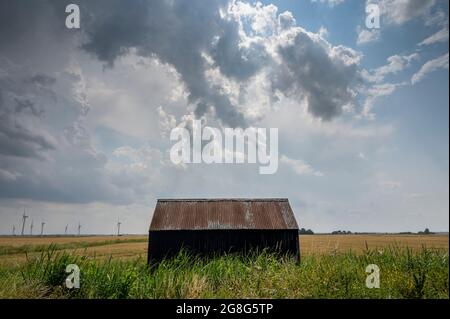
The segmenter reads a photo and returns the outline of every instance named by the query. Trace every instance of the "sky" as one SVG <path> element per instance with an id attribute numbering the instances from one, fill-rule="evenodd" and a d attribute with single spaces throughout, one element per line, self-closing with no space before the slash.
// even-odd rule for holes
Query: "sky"
<path id="1" fill-rule="evenodd" d="M 427 228 L 433 231 L 449 231 L 449 186 L 448 1 L 442 0 L 323 0 L 250 2 L 226 0 L 200 1 L 106 1 L 2 0 L 0 4 L 0 234 L 11 234 L 13 227 L 20 233 L 23 210 L 30 216 L 25 231 L 29 233 L 29 224 L 45 222 L 45 233 L 75 232 L 79 223 L 84 234 L 115 234 L 118 218 L 124 233 L 146 233 L 158 198 L 263 197 L 288 197 L 300 227 L 320 232 L 340 230 L 376 232 L 418 231 Z M 195 119 L 218 129 L 256 127 L 278 129 L 279 168 L 274 175 L 260 175 L 256 164 L 175 164 L 170 161 L 170 131 L 176 127 L 189 127 Z M 73 2 L 80 6 L 80 29 L 67 29 L 65 6 Z M 369 29 L 366 25 L 366 7 L 377 3 L 380 13 L 380 28 Z"/>

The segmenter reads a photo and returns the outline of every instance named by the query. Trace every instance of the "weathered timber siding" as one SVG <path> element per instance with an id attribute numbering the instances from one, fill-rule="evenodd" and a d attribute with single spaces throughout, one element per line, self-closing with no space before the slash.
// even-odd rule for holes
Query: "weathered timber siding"
<path id="1" fill-rule="evenodd" d="M 205 256 L 218 255 L 226 253 L 247 253 L 256 250 L 260 250 L 267 249 L 272 252 L 283 254 L 289 254 L 299 258 L 299 239 L 297 230 L 218 230 L 197 230 L 153 231 L 149 231 L 149 251 L 148 258 L 151 263 L 156 262 L 165 257 L 170 257 L 177 254 L 182 248 L 192 253 Z"/>
<path id="2" fill-rule="evenodd" d="M 242 198 L 238 199 L 158 199 L 149 230 L 148 262 L 152 263 L 157 262 L 165 257 L 170 257 L 177 254 L 181 249 L 185 249 L 195 254 L 206 255 L 215 255 L 227 253 L 245 253 L 256 250 L 260 251 L 264 249 L 282 254 L 290 254 L 299 258 L 300 247 L 299 249 L 298 225 L 295 219 L 294 214 L 287 199 L 249 199 Z"/>

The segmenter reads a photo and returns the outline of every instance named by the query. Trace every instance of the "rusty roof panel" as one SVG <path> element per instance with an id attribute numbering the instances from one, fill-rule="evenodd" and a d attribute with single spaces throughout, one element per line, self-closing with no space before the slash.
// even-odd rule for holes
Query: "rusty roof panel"
<path id="1" fill-rule="evenodd" d="M 291 208 L 287 199 L 160 199 L 157 203 L 150 227 L 150 230 L 199 230 L 222 229 L 299 229 Z"/>

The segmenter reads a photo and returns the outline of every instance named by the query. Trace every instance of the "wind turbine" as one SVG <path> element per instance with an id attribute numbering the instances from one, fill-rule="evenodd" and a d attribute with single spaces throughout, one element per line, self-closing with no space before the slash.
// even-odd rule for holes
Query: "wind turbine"
<path id="1" fill-rule="evenodd" d="M 79 221 L 78 226 L 78 236 L 80 236 L 80 233 L 81 225 Z"/>
<path id="2" fill-rule="evenodd" d="M 16 228 L 14 224 L 12 230 L 12 235 L 15 236 L 15 232 Z"/>
<path id="3" fill-rule="evenodd" d="M 66 224 L 65 229 L 65 235 L 67 235 L 68 228 L 68 224 Z"/>
<path id="4" fill-rule="evenodd" d="M 118 218 L 117 227 L 117 236 L 120 236 L 120 229 L 121 223 L 119 219 Z"/>
<path id="5" fill-rule="evenodd" d="M 22 218 L 23 218 L 22 230 L 21 233 L 22 237 L 24 235 L 24 231 L 26 219 L 30 216 L 27 216 L 25 213 L 25 208 L 24 211 Z"/>
<path id="6" fill-rule="evenodd" d="M 42 222 L 41 225 L 41 234 L 39 235 L 43 236 L 44 226 L 45 226 L 45 222 Z"/>
<path id="7" fill-rule="evenodd" d="M 33 226 L 34 228 L 33 220 L 31 221 L 30 230 L 30 235 L 33 235 Z"/>

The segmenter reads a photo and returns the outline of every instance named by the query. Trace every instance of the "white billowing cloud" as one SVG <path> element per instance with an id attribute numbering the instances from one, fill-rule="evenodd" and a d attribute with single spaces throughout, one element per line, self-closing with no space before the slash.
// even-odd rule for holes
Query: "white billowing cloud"
<path id="1" fill-rule="evenodd" d="M 329 35 L 329 31 L 323 26 L 321 26 L 318 31 L 318 34 L 321 38 L 326 39 Z"/>
<path id="2" fill-rule="evenodd" d="M 407 83 L 383 83 L 381 84 L 377 84 L 370 87 L 365 92 L 366 96 L 360 116 L 367 119 L 371 120 L 375 120 L 375 115 L 372 111 L 375 104 L 380 98 L 389 96 L 394 93 L 396 89 L 400 87 L 405 85 Z"/>
<path id="3" fill-rule="evenodd" d="M 358 27 L 357 32 L 358 33 L 357 40 L 357 44 L 359 45 L 379 40 L 380 38 L 380 30 L 378 29 L 366 29 L 364 28 Z"/>
<path id="4" fill-rule="evenodd" d="M 161 105 L 158 108 L 159 122 L 160 130 L 163 137 L 166 137 L 170 135 L 170 131 L 177 125 L 174 115 L 165 112 Z"/>
<path id="5" fill-rule="evenodd" d="M 397 73 L 403 70 L 410 65 L 411 61 L 416 60 L 420 57 L 417 53 L 412 53 L 414 54 L 404 56 L 396 55 L 392 56 L 387 59 L 388 63 L 388 64 L 379 68 L 377 68 L 375 72 L 376 76 L 384 76 L 391 73 Z"/>
<path id="6" fill-rule="evenodd" d="M 412 76 L 411 81 L 413 85 L 418 83 L 419 82 L 426 76 L 430 73 L 440 69 L 448 69 L 449 67 L 449 53 L 447 53 L 435 59 L 428 61 L 423 65 L 422 66 L 419 71 Z"/>
<path id="7" fill-rule="evenodd" d="M 408 55 L 394 55 L 387 58 L 387 63 L 370 71 L 364 70 L 361 71 L 361 76 L 368 82 L 372 84 L 372 85 L 363 88 L 364 101 L 362 110 L 359 116 L 371 120 L 375 119 L 375 115 L 372 110 L 375 104 L 380 98 L 389 96 L 395 92 L 398 88 L 407 84 L 406 82 L 396 83 L 390 83 L 384 82 L 387 76 L 396 74 L 404 70 L 411 65 L 412 62 L 419 59 L 419 54 L 415 53 Z"/>
<path id="8" fill-rule="evenodd" d="M 86 116 L 90 109 L 90 103 L 88 98 L 87 93 L 86 81 L 80 66 L 77 61 L 71 61 L 71 65 L 67 68 L 67 72 L 73 77 L 78 80 L 74 82 L 72 90 L 74 100 L 80 105 L 81 111 L 81 116 Z"/>
<path id="9" fill-rule="evenodd" d="M 259 70 L 248 82 L 235 82 L 231 86 L 229 80 L 222 80 L 222 92 L 239 92 L 239 99 L 230 95 L 230 101 L 236 100 L 242 105 L 248 105 L 239 111 L 247 118 L 259 119 L 258 114 L 265 114 L 267 101 L 269 105 L 279 100 L 280 94 L 307 103 L 307 111 L 315 117 L 324 120 L 329 120 L 341 114 L 346 106 L 353 103 L 354 93 L 353 87 L 358 81 L 357 69 L 360 62 L 360 54 L 352 49 L 341 46 L 333 46 L 325 40 L 327 32 L 321 27 L 317 34 L 309 32 L 297 26 L 293 15 L 289 12 L 277 13 L 273 6 L 252 5 L 237 0 L 230 6 L 228 13 L 231 18 L 238 22 L 241 46 L 258 48 L 260 52 L 255 52 L 257 56 L 261 56 Z M 215 79 L 228 75 L 238 79 L 235 75 L 221 65 L 213 62 L 220 68 L 210 83 L 219 83 Z M 246 97 L 258 90 L 257 98 L 261 103 L 254 103 L 255 95 L 249 100 L 253 106 L 246 104 Z M 229 61 L 226 66 L 231 65 L 240 70 L 235 62 Z M 239 89 L 228 90 L 233 86 Z M 211 56 L 214 60 L 215 53 Z"/>
<path id="10" fill-rule="evenodd" d="M 289 28 L 295 27 L 297 22 L 296 21 L 293 15 L 290 11 L 284 11 L 278 15 L 278 19 L 279 31 L 286 30 L 291 29 Z"/>
<path id="11" fill-rule="evenodd" d="M 362 70 L 362 75 L 364 79 L 370 82 L 380 83 L 380 82 L 384 81 L 385 77 L 390 74 L 394 74 L 398 73 L 402 71 L 410 65 L 413 60 L 418 60 L 420 54 L 414 53 L 410 55 L 397 55 L 391 56 L 387 58 L 387 64 L 384 65 L 375 69 L 370 72 L 366 70 Z"/>
<path id="12" fill-rule="evenodd" d="M 284 155 L 282 155 L 280 159 L 280 162 L 285 164 L 291 167 L 297 175 L 311 175 L 315 176 L 320 177 L 324 175 L 322 172 L 316 170 L 310 165 L 302 160 L 298 159 L 293 159 L 288 157 Z"/>
<path id="13" fill-rule="evenodd" d="M 421 42 L 420 41 L 419 46 L 423 46 L 430 45 L 435 43 L 444 42 L 448 42 L 449 38 L 449 31 L 448 24 L 447 26 L 443 28 L 437 32 L 427 38 Z"/>
<path id="14" fill-rule="evenodd" d="M 386 23 L 391 24 L 400 25 L 415 18 L 420 17 L 424 17 L 428 15 L 432 7 L 436 4 L 436 0 L 389 0 L 371 1 L 368 2 L 379 3 L 380 9 L 383 19 Z"/>
<path id="15" fill-rule="evenodd" d="M 264 5 L 260 2 L 256 2 L 252 4 L 240 1 L 237 1 L 229 7 L 228 14 L 235 17 L 244 17 L 248 18 L 248 25 L 254 34 L 263 35 L 272 35 L 278 26 L 277 18 L 278 14 L 278 9 L 274 4 Z M 288 12 L 279 19 L 283 21 L 283 27 L 292 27 L 285 24 L 290 20 L 294 19 L 292 13 Z M 242 25 L 243 21 L 239 21 Z"/>
<path id="16" fill-rule="evenodd" d="M 439 26 L 443 27 L 447 25 L 448 27 L 448 12 L 446 12 L 440 9 L 436 10 L 434 11 L 436 12 L 429 13 L 424 17 L 426 26 Z"/>

